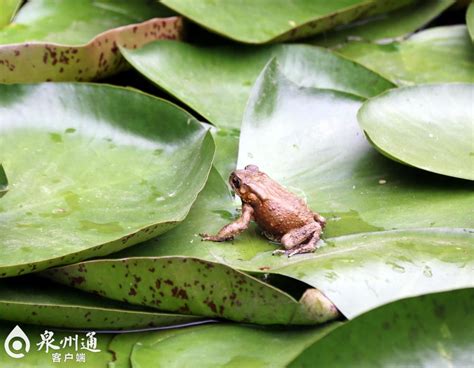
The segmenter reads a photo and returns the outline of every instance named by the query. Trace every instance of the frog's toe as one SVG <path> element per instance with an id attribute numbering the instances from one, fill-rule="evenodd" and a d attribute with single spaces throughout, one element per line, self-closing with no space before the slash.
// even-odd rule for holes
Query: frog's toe
<path id="1" fill-rule="evenodd" d="M 272 255 L 278 255 L 287 254 L 287 250 L 281 249 L 276 249 L 278 250 L 274 250 L 272 253 Z"/>

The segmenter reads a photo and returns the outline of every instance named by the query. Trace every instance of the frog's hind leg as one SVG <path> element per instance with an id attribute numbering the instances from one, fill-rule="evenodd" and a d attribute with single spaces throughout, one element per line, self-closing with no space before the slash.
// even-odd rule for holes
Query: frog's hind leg
<path id="1" fill-rule="evenodd" d="M 281 243 L 285 248 L 287 250 L 277 250 L 272 253 L 275 254 L 282 254 L 280 253 L 288 254 L 296 249 L 310 244 L 316 236 L 316 240 L 314 242 L 312 250 L 319 239 L 322 229 L 321 225 L 317 222 L 312 222 L 308 224 L 296 229 L 294 229 L 285 234 L 281 239 Z M 310 239 L 307 244 L 302 244 L 309 239 Z"/>
<path id="2" fill-rule="evenodd" d="M 285 250 L 285 255 L 286 253 L 288 257 L 290 257 L 297 254 L 309 253 L 313 252 L 318 248 L 317 244 L 320 239 L 320 233 L 316 232 L 315 232 L 311 238 L 307 243 L 301 244 L 293 248 L 286 251 Z"/>

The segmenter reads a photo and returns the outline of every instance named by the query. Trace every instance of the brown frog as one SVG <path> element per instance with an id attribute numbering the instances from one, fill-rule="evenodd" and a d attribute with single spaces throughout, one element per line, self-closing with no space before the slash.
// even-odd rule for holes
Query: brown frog
<path id="1" fill-rule="evenodd" d="M 295 254 L 313 252 L 316 248 L 326 222 L 323 217 L 309 209 L 303 200 L 299 198 L 265 174 L 256 165 L 247 165 L 245 169 L 232 172 L 229 178 L 229 183 L 242 202 L 242 214 L 237 220 L 225 226 L 215 235 L 201 234 L 203 240 L 220 242 L 230 240 L 247 229 L 251 220 L 256 221 L 265 236 L 271 240 L 279 242 L 284 246 L 286 250 L 276 250 L 272 254 L 285 254 L 289 257 Z"/>

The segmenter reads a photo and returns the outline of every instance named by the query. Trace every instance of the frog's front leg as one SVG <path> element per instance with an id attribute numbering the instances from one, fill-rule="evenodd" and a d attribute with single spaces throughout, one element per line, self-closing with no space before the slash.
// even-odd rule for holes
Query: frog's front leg
<path id="1" fill-rule="evenodd" d="M 215 235 L 204 234 L 200 234 L 203 240 L 209 241 L 220 242 L 233 239 L 236 236 L 243 232 L 249 226 L 250 222 L 253 218 L 253 208 L 247 204 L 242 204 L 242 214 L 238 219 L 231 223 L 226 225 Z"/>
<path id="2" fill-rule="evenodd" d="M 319 239 L 322 232 L 322 226 L 317 222 L 312 222 L 307 224 L 302 227 L 292 230 L 287 233 L 281 238 L 281 242 L 286 250 L 277 250 L 272 253 L 275 254 L 287 254 L 289 257 L 296 254 L 303 253 L 313 252 L 317 248 L 316 245 Z"/>

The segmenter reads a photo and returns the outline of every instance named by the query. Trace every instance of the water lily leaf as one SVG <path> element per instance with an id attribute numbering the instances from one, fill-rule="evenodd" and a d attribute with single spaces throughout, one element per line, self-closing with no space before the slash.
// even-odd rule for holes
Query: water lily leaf
<path id="1" fill-rule="evenodd" d="M 473 351 L 474 347 L 474 321 L 472 311 L 474 300 L 474 291 L 470 289 L 424 296 L 401 301 L 379 308 L 343 325 L 303 352 L 289 367 L 346 367 L 354 365 L 354 357 L 357 357 L 357 366 L 366 367 L 397 366 L 466 367 L 474 365 Z"/>
<path id="2" fill-rule="evenodd" d="M 0 198 L 7 192 L 8 188 L 8 180 L 5 172 L 2 165 L 0 163 Z"/>
<path id="3" fill-rule="evenodd" d="M 216 145 L 216 155 L 214 161 L 214 166 L 223 178 L 228 178 L 229 174 L 236 168 L 240 133 L 240 129 L 216 128 L 210 125 L 206 124 L 206 126 L 211 127 L 211 131 Z"/>
<path id="4" fill-rule="evenodd" d="M 469 33 L 472 41 L 474 42 L 474 3 L 471 2 L 471 3 L 468 8 L 466 15 L 466 21 Z"/>
<path id="5" fill-rule="evenodd" d="M 36 324 L 53 327 L 88 329 L 112 330 L 131 329 L 178 325 L 198 321 L 201 317 L 186 315 L 159 313 L 153 310 L 135 308 L 127 304 L 114 301 L 42 280 L 30 278 L 22 279 L 15 278 L 0 280 L 0 314 L 4 320 L 14 321 L 20 323 Z"/>
<path id="6" fill-rule="evenodd" d="M 73 80 L 84 81 L 106 77 L 122 69 L 126 66 L 117 46 L 138 47 L 148 42 L 158 39 L 178 39 L 182 37 L 182 21 L 180 17 L 158 18 L 172 15 L 162 5 L 144 0 L 130 2 L 122 0 L 114 0 L 103 2 L 88 0 L 72 3 L 66 0 L 32 0 L 23 6 L 11 24 L 0 30 L 0 83 L 17 83 L 47 81 L 62 81 Z"/>
<path id="7" fill-rule="evenodd" d="M 394 162 L 382 156 L 367 142 L 356 120 L 356 113 L 361 104 L 360 98 L 337 92 L 300 87 L 287 80 L 272 61 L 258 80 L 242 128 L 238 167 L 254 163 L 307 201 L 311 208 L 323 214 L 328 220 L 324 236 L 327 245 L 313 254 L 296 256 L 292 258 L 270 256 L 276 246 L 265 239 L 254 226 L 229 243 L 200 243 L 199 232 L 213 233 L 237 216 L 236 210 L 226 185 L 217 173 L 211 173 L 208 183 L 186 219 L 180 226 L 161 236 L 120 253 L 119 257 L 148 256 L 188 256 L 220 262 L 247 271 L 283 274 L 305 282 L 323 292 L 347 318 L 351 318 L 385 303 L 415 295 L 472 286 L 473 246 L 474 230 L 462 229 L 472 227 L 474 196 L 470 182 L 423 172 Z M 265 137 L 265 145 L 261 144 L 261 137 Z"/>
<path id="8" fill-rule="evenodd" d="M 0 14 L 0 28 L 6 25 L 8 25 L 18 10 L 22 2 L 22 0 L 1 0 L 0 3 L 0 9 L 1 7 L 2 11 Z"/>
<path id="9" fill-rule="evenodd" d="M 225 318 L 237 321 L 264 324 L 316 324 L 337 318 L 339 314 L 332 304 L 315 289 L 307 289 L 298 301 L 288 294 L 251 276 L 221 264 L 188 257 L 135 257 L 137 258 L 93 260 L 44 271 L 43 275 L 55 281 L 90 292 L 95 292 L 105 297 L 138 305 L 153 307 L 159 310 L 204 316 Z M 117 282 L 109 283 L 110 278 Z"/>
<path id="10" fill-rule="evenodd" d="M 0 85 L 0 155 L 8 172 L 11 191 L 2 199 L 0 211 L 0 277 L 17 275 L 96 256 L 102 256 L 153 237 L 168 230 L 184 219 L 196 197 L 206 182 L 214 152 L 214 145 L 211 135 L 188 113 L 165 101 L 127 89 L 102 85 L 45 83 L 36 85 Z"/>
<path id="11" fill-rule="evenodd" d="M 319 35 L 309 41 L 310 43 L 327 47 L 332 47 L 352 40 L 375 41 L 385 43 L 389 40 L 394 40 L 412 33 L 421 28 L 427 24 L 438 16 L 455 2 L 454 0 L 421 0 L 413 3 L 407 6 L 389 13 L 377 15 L 373 17 L 345 25 L 339 27 L 322 35 Z"/>
<path id="12" fill-rule="evenodd" d="M 8 346 L 11 352 L 15 354 L 24 354 L 24 356 L 19 358 L 14 358 L 8 355 L 4 348 L 0 349 L 0 362 L 9 367 L 28 368 L 50 368 L 60 365 L 71 367 L 82 367 L 86 366 L 95 367 L 106 367 L 108 363 L 113 360 L 113 355 L 108 350 L 108 346 L 115 334 L 97 333 L 91 336 L 96 339 L 97 344 L 94 352 L 84 349 L 82 344 L 86 344 L 89 338 L 86 334 L 90 331 L 59 331 L 48 329 L 52 334 L 52 339 L 51 343 L 59 349 L 49 348 L 46 353 L 46 347 L 40 335 L 45 333 L 45 327 L 26 325 L 19 325 L 20 331 L 19 337 L 8 340 Z M 11 333 L 19 332 L 14 323 L 4 321 L 0 321 L 0 339 L 3 345 L 7 340 Z M 60 353 L 60 362 L 55 362 L 53 359 L 53 353 Z M 29 351 L 26 351 L 25 336 L 29 343 Z M 78 348 L 75 348 L 75 340 L 77 334 Z M 22 345 L 14 344 L 17 340 Z M 86 361 L 80 361 L 83 357 Z"/>
<path id="13" fill-rule="evenodd" d="M 370 100 L 363 105 L 358 114 L 359 122 L 371 141 L 377 149 L 390 157 L 394 157 L 399 161 L 428 171 L 460 178 L 474 180 L 474 118 L 472 106 L 474 91 L 474 84 L 439 84 L 408 87 L 392 90 Z"/>
<path id="14" fill-rule="evenodd" d="M 404 85 L 428 83 L 459 82 L 474 83 L 474 48 L 465 25 L 432 28 L 417 33 L 404 41 L 381 45 L 364 42 L 351 42 L 338 49 L 337 52 L 364 65 L 368 68 L 381 74 L 398 85 Z"/>
<path id="15" fill-rule="evenodd" d="M 174 0 L 163 0 L 162 3 L 195 22 L 215 32 L 232 39 L 242 42 L 256 44 L 307 37 L 362 17 L 387 11 L 398 8 L 413 2 L 412 0 L 404 0 L 396 2 L 386 1 L 336 0 L 330 2 L 319 0 L 308 1 L 302 0 L 290 2 L 283 0 L 267 0 L 256 2 L 252 1 L 236 2 L 222 0 L 218 1 Z M 265 16 L 269 14 L 273 16 Z"/>
<path id="16" fill-rule="evenodd" d="M 289 79 L 304 86 L 335 89 L 367 97 L 374 96 L 394 86 L 390 82 L 361 66 L 338 56 L 327 49 L 304 45 L 278 45 L 262 47 L 226 46 L 210 47 L 196 46 L 180 42 L 158 41 L 136 50 L 121 49 L 124 56 L 138 71 L 203 116 L 219 128 L 236 129 L 240 127 L 244 110 L 253 84 L 262 69 L 271 57 L 277 56 L 282 69 Z"/>
<path id="17" fill-rule="evenodd" d="M 169 367 L 189 367 L 193 365 L 191 362 L 199 361 L 199 367 L 283 367 L 297 356 L 309 345 L 313 344 L 338 327 L 342 323 L 334 323 L 317 328 L 299 330 L 277 329 L 266 329 L 254 327 L 220 324 L 195 327 L 166 334 L 154 333 L 146 337 L 145 343 L 140 339 L 133 347 L 130 359 L 133 367 L 139 368 L 164 366 Z"/>

